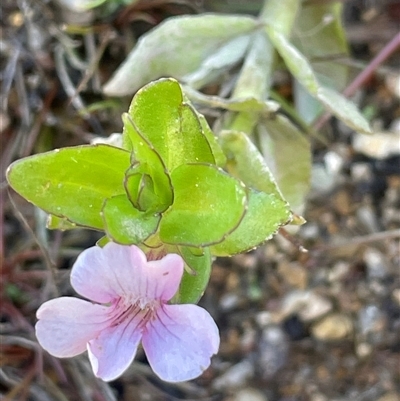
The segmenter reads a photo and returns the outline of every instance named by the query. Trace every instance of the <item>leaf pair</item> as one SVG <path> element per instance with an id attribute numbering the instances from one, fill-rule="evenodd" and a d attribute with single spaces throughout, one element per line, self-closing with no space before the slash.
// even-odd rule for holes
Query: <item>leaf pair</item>
<path id="1" fill-rule="evenodd" d="M 81 226 L 104 231 L 109 239 L 122 244 L 136 244 L 164 249 L 182 254 L 188 267 L 179 296 L 183 300 L 197 300 L 208 280 L 212 255 L 230 255 L 251 249 L 267 239 L 290 219 L 290 212 L 258 152 L 242 134 L 223 136 L 219 144 L 204 119 L 184 99 L 179 84 L 174 79 L 163 79 L 145 86 L 135 95 L 128 113 L 124 114 L 123 149 L 106 145 L 80 146 L 61 149 L 15 161 L 8 169 L 7 177 L 12 187 L 29 201 L 46 211 L 52 216 L 50 223 L 51 228 L 69 229 Z"/>

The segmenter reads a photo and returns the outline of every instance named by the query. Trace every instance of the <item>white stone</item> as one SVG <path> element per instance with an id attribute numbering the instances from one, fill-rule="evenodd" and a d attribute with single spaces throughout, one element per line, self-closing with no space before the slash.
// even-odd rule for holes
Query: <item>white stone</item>
<path id="1" fill-rule="evenodd" d="M 386 277 L 389 272 L 389 268 L 386 260 L 384 256 L 381 252 L 373 248 L 369 248 L 365 250 L 363 257 L 365 263 L 367 267 L 368 277 L 371 279 L 382 279 Z"/>
<path id="2" fill-rule="evenodd" d="M 293 291 L 284 298 L 281 310 L 281 314 L 286 317 L 292 314 L 298 314 L 299 318 L 305 322 L 312 321 L 321 317 L 331 311 L 333 306 L 330 300 L 312 291 Z"/>
<path id="3" fill-rule="evenodd" d="M 400 154 L 400 132 L 377 132 L 372 135 L 368 135 L 357 133 L 354 135 L 353 144 L 354 149 L 358 152 L 370 157 L 378 159 L 383 159 L 393 155 L 397 155 Z"/>

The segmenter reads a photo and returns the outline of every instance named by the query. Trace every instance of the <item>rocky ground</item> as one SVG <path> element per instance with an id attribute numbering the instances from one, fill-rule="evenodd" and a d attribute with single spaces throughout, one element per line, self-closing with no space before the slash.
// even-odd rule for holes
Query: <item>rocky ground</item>
<path id="1" fill-rule="evenodd" d="M 45 216 L 8 189 L 4 177 L 5 168 L 12 160 L 47 148 L 88 142 L 93 136 L 118 131 L 119 111 L 100 111 L 95 118 L 79 116 L 59 82 L 59 66 L 54 60 L 58 42 L 66 38 L 61 31 L 53 31 L 63 22 L 49 19 L 44 1 L 18 2 L 6 0 L 2 3 L 1 41 L 2 65 L 2 94 L 6 96 L 0 112 L 2 165 L 0 208 L 3 264 L 1 276 L 0 357 L 0 393 L 3 400 L 164 401 L 188 400 L 217 401 L 400 401 L 400 132 L 399 53 L 390 58 L 363 87 L 359 96 L 360 106 L 370 110 L 377 135 L 372 138 L 362 137 L 332 120 L 322 129 L 325 141 L 314 140 L 313 184 L 306 204 L 305 217 L 308 222 L 288 238 L 279 235 L 258 249 L 247 254 L 216 260 L 208 289 L 200 302 L 215 318 L 221 333 L 221 347 L 210 368 L 198 380 L 174 385 L 161 382 L 151 372 L 142 353 L 123 377 L 108 385 L 93 378 L 86 356 L 60 361 L 42 352 L 34 337 L 35 310 L 53 293 L 51 266 L 55 263 L 55 277 L 59 293 L 72 294 L 68 272 L 75 258 L 84 248 L 92 245 L 98 237 L 89 231 L 49 232 L 44 229 Z M 352 2 L 347 7 L 348 35 L 355 57 L 367 65 L 393 36 L 393 24 L 399 23 L 399 9 L 394 2 Z M 101 79 L 101 70 L 94 73 L 93 87 L 77 98 L 89 101 L 101 99 L 96 89 L 96 78 Z M 174 12 L 181 6 L 172 2 L 160 2 L 156 16 Z"/>

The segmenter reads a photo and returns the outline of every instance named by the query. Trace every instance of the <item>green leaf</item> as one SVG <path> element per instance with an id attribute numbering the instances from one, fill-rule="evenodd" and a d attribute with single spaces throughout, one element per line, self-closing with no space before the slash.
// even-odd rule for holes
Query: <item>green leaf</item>
<path id="1" fill-rule="evenodd" d="M 197 115 L 200 121 L 203 132 L 210 146 L 216 165 L 220 167 L 224 166 L 226 163 L 226 158 L 223 151 L 220 146 L 218 142 L 216 137 L 209 126 L 207 121 L 205 117 L 197 112 Z"/>
<path id="2" fill-rule="evenodd" d="M 270 27 L 266 27 L 266 31 L 272 43 L 284 61 L 289 70 L 296 78 L 311 94 L 316 95 L 319 87 L 320 86 L 313 70 L 309 62 L 303 54 L 294 46 L 290 42 L 283 34 L 275 30 Z"/>
<path id="3" fill-rule="evenodd" d="M 149 82 L 164 76 L 172 76 L 179 79 L 200 69 L 205 68 L 216 68 L 220 71 L 229 67 L 239 59 L 241 55 L 238 49 L 243 49 L 245 46 L 238 46 L 236 39 L 257 29 L 258 24 L 256 19 L 248 16 L 224 15 L 216 14 L 204 14 L 196 16 L 183 16 L 170 18 L 142 36 L 128 57 L 104 87 L 104 92 L 109 96 L 122 96 L 133 93 Z M 227 50 L 235 52 L 235 57 L 230 57 L 229 62 L 224 62 Z M 211 56 L 220 53 L 217 62 Z M 216 78 L 213 73 L 210 79 Z M 226 45 L 233 41 L 234 45 Z"/>
<path id="4" fill-rule="evenodd" d="M 276 197 L 282 199 L 282 195 L 278 188 L 275 180 L 268 166 L 263 157 L 247 135 L 242 132 L 234 131 L 222 131 L 219 138 L 222 147 L 227 157 L 226 169 L 230 174 L 244 182 L 247 186 L 263 192 L 275 194 Z"/>
<path id="5" fill-rule="evenodd" d="M 229 235 L 220 243 L 210 247 L 211 253 L 216 256 L 228 256 L 239 253 L 248 251 L 252 249 L 271 238 L 281 226 L 288 223 L 291 217 L 291 213 L 287 203 L 280 198 L 273 194 L 268 194 L 249 189 L 249 197 L 248 208 L 246 213 L 238 228 Z"/>
<path id="6" fill-rule="evenodd" d="M 208 248 L 204 248 L 202 254 L 197 255 L 188 247 L 179 247 L 179 252 L 184 260 L 189 269 L 185 269 L 181 282 L 178 294 L 175 298 L 176 302 L 184 304 L 189 303 L 197 303 L 203 294 L 208 284 L 211 272 L 211 264 L 212 264 L 210 251 Z"/>
<path id="7" fill-rule="evenodd" d="M 132 101 L 129 112 L 136 130 L 143 137 L 153 146 L 169 171 L 182 164 L 192 162 L 216 163 L 215 162 L 210 146 L 202 130 L 201 124 L 196 113 L 189 104 L 183 102 L 183 96 L 181 88 L 177 81 L 172 79 L 162 79 L 147 85 L 136 93 Z M 133 142 L 133 148 L 135 153 L 137 145 Z"/>
<path id="8" fill-rule="evenodd" d="M 316 76 L 309 62 L 306 57 L 281 34 L 268 27 L 266 29 L 272 42 L 285 62 L 286 66 L 299 82 L 314 97 L 323 103 L 334 115 L 340 119 L 350 127 L 357 131 L 370 134 L 371 130 L 368 123 L 354 104 L 336 91 L 320 85 Z"/>
<path id="9" fill-rule="evenodd" d="M 171 207 L 164 213 L 160 226 L 160 237 L 163 242 L 173 244 L 201 247 L 220 242 L 237 227 L 244 215 L 247 197 L 242 183 L 215 166 L 203 164 L 189 164 L 180 166 L 173 171 L 171 175 L 175 198 Z"/>
<path id="10" fill-rule="evenodd" d="M 342 21 L 342 4 L 338 2 L 329 2 L 325 3 L 305 4 L 296 19 L 296 23 L 293 31 L 294 35 L 293 39 L 293 43 L 299 50 L 303 54 L 309 59 L 319 82 L 327 87 L 342 91 L 348 83 L 349 67 L 337 59 L 341 57 L 347 57 L 349 54 L 348 43 Z M 296 107 L 299 113 L 307 123 L 311 123 L 323 110 L 323 106 L 315 99 L 310 96 L 301 85 L 295 84 L 294 91 Z"/>
<path id="11" fill-rule="evenodd" d="M 180 123 L 179 109 L 183 101 L 181 89 L 179 85 L 175 80 L 169 79 L 162 79 L 145 86 L 138 91 L 133 98 L 128 111 L 130 117 L 136 131 L 135 135 L 146 139 L 147 143 L 156 151 L 165 166 L 168 167 L 169 147 L 175 145 L 176 140 L 170 142 L 169 137 L 171 136 L 175 139 L 179 135 Z M 141 141 L 133 140 L 133 148 L 135 152 L 140 150 Z"/>
<path id="12" fill-rule="evenodd" d="M 224 72 L 240 62 L 244 55 L 249 45 L 251 39 L 251 35 L 242 35 L 231 40 L 224 44 L 213 53 L 203 60 L 202 64 L 194 71 L 181 77 L 181 81 L 194 88 L 200 88 L 211 82 L 216 81 L 219 76 Z"/>
<path id="13" fill-rule="evenodd" d="M 102 212 L 104 222 L 105 230 L 107 234 L 113 241 L 123 245 L 138 244 L 145 240 L 151 235 L 157 231 L 158 226 L 160 219 L 160 215 L 155 215 L 140 211 L 134 208 L 126 195 L 118 195 L 106 200 Z"/>
<path id="14" fill-rule="evenodd" d="M 170 149 L 170 159 L 177 159 L 174 163 L 170 160 L 171 170 L 175 167 L 181 164 L 193 162 L 215 163 L 215 159 L 208 139 L 203 130 L 203 126 L 194 109 L 190 104 L 185 103 L 180 106 L 180 134 L 176 141 L 176 145 L 175 149 Z"/>
<path id="15" fill-rule="evenodd" d="M 309 140 L 285 117 L 279 114 L 273 119 L 267 119 L 258 125 L 259 141 L 261 150 L 264 156 L 265 160 L 277 182 L 278 186 L 286 201 L 288 201 L 293 211 L 299 214 L 303 212 L 305 200 L 310 187 L 311 171 L 311 152 Z"/>
<path id="16" fill-rule="evenodd" d="M 274 60 L 275 51 L 269 39 L 264 31 L 259 31 L 253 34 L 251 46 L 246 56 L 229 103 L 229 109 L 232 111 L 239 111 L 239 113 L 225 113 L 223 124 L 223 129 L 242 131 L 250 134 L 252 133 L 261 113 L 266 114 L 271 110 L 269 110 L 270 102 L 265 101 L 269 93 L 271 82 L 271 77 Z"/>
<path id="17" fill-rule="evenodd" d="M 344 89 L 348 82 L 348 77 L 349 67 L 342 63 L 338 62 L 337 58 L 349 56 L 349 47 L 342 21 L 342 15 L 343 5 L 338 1 L 332 2 L 309 4 L 304 5 L 297 17 L 295 26 L 293 30 L 294 35 L 293 39 L 293 43 L 306 58 L 309 59 L 319 81 L 325 85 L 340 91 Z"/>
<path id="18" fill-rule="evenodd" d="M 251 46 L 246 56 L 245 61 L 241 70 L 233 93 L 231 97 L 233 99 L 256 99 L 261 102 L 265 100 L 269 91 L 271 80 L 272 69 L 274 60 L 273 54 L 274 54 L 273 48 L 269 39 L 264 31 L 259 31 L 253 34 Z"/>
<path id="19" fill-rule="evenodd" d="M 321 114 L 324 110 L 324 105 L 307 91 L 296 79 L 293 83 L 294 101 L 294 107 L 298 114 L 296 115 L 300 118 L 295 119 L 296 123 L 303 125 L 312 124 L 316 117 Z M 294 115 L 287 114 L 294 120 Z"/>
<path id="20" fill-rule="evenodd" d="M 140 134 L 130 116 L 125 112 L 122 117 L 124 124 L 124 136 L 129 138 L 132 145 L 132 156 L 134 163 L 126 173 L 125 187 L 133 205 L 139 209 L 147 210 L 153 212 L 161 212 L 167 209 L 172 202 L 173 196 L 173 192 L 171 182 L 164 163 L 159 154 L 149 142 Z M 147 199 L 139 199 L 140 194 Z M 142 178 L 141 178 L 146 176 L 150 179 Z M 154 193 L 153 200 L 151 194 Z"/>
<path id="21" fill-rule="evenodd" d="M 60 149 L 22 159 L 15 162 L 8 168 L 7 178 L 11 186 L 22 196 L 32 203 L 49 213 L 59 217 L 68 219 L 72 223 L 97 229 L 103 229 L 103 223 L 100 213 L 105 199 L 126 192 L 123 185 L 124 173 L 130 164 L 130 153 L 122 149 L 105 145 L 96 145 L 92 146 L 80 146 Z"/>
<path id="22" fill-rule="evenodd" d="M 345 98 L 344 96 L 332 89 L 322 87 L 318 89 L 317 97 L 326 107 L 329 110 L 337 117 L 343 121 L 348 126 L 356 131 L 367 134 L 373 134 L 369 124 L 354 103 Z"/>
<path id="23" fill-rule="evenodd" d="M 135 208 L 141 211 L 158 211 L 158 200 L 154 192 L 154 188 L 153 181 L 150 175 L 143 171 L 142 165 L 138 163 L 132 166 L 126 173 L 125 180 L 125 186 L 128 198 Z"/>

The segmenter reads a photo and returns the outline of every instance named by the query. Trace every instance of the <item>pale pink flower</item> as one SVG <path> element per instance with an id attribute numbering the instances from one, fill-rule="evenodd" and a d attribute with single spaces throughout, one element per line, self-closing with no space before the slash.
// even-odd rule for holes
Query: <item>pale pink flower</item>
<path id="1" fill-rule="evenodd" d="M 93 302 L 71 297 L 60 297 L 44 303 L 37 312 L 36 335 L 42 347 L 55 357 L 73 357 L 87 350 L 92 367 L 96 376 L 106 381 L 117 379 L 132 363 L 140 341 L 141 341 L 149 363 L 156 374 L 163 380 L 173 382 L 189 380 L 198 376 L 209 366 L 211 356 L 219 350 L 219 334 L 217 326 L 207 311 L 196 305 L 189 304 L 181 305 L 167 303 L 177 292 L 183 273 L 184 263 L 180 255 L 170 254 L 159 260 L 147 261 L 144 253 L 136 246 L 124 246 L 109 242 L 104 248 L 94 247 L 85 250 L 78 258 L 71 271 L 71 284 L 77 292 Z"/>

